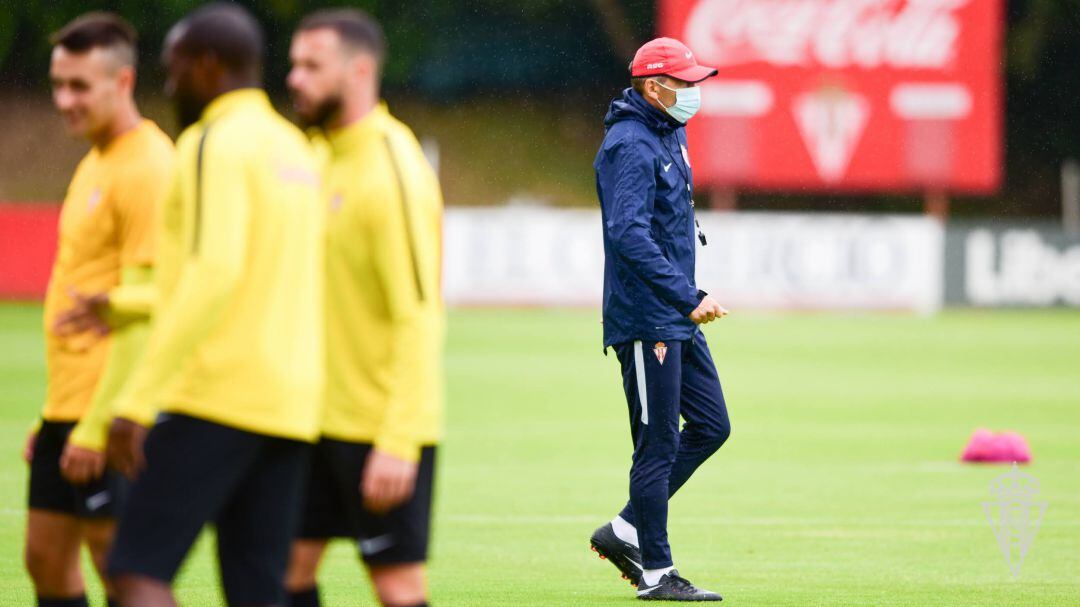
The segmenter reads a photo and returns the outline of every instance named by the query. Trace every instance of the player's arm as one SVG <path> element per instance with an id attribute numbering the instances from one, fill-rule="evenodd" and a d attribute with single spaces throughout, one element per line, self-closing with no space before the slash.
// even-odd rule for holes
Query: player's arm
<path id="1" fill-rule="evenodd" d="M 113 333 L 113 339 L 107 359 L 104 372 L 97 384 L 90 405 L 69 436 L 68 443 L 85 450 L 104 453 L 109 425 L 113 416 L 113 404 L 128 379 L 136 368 L 146 348 L 150 330 L 149 319 L 127 324 Z"/>
<path id="2" fill-rule="evenodd" d="M 60 462 L 61 472 L 68 481 L 77 484 L 89 482 L 100 476 L 104 469 L 106 444 L 110 424 L 113 418 L 114 401 L 138 364 L 145 350 L 148 338 L 150 321 L 147 315 L 130 317 L 114 331 L 103 374 L 99 380 L 88 408 L 70 434 Z M 133 289 L 144 287 L 153 294 L 154 288 L 149 283 L 153 277 L 150 268 L 131 268 L 124 272 L 123 284 Z"/>
<path id="3" fill-rule="evenodd" d="M 130 322 L 136 322 L 148 320 L 157 301 L 157 293 L 153 279 L 153 269 L 149 266 L 130 266 L 124 268 L 122 272 L 124 277 L 121 284 L 109 291 L 105 303 L 105 308 L 102 312 L 104 318 L 111 327 L 118 327 Z"/>
<path id="4" fill-rule="evenodd" d="M 640 278 L 664 301 L 676 308 L 682 315 L 690 316 L 705 295 L 693 287 L 689 278 L 666 258 L 651 233 L 651 222 L 654 210 L 655 182 L 655 169 L 651 159 L 644 156 L 632 145 L 633 141 L 624 139 L 616 144 L 609 152 L 615 172 L 613 187 L 603 202 L 607 207 L 606 229 L 613 249 Z"/>
<path id="5" fill-rule="evenodd" d="M 33 459 L 37 437 L 41 427 L 42 420 L 39 418 L 33 422 L 29 431 L 23 447 L 23 458 L 26 463 L 31 463 Z"/>
<path id="6" fill-rule="evenodd" d="M 240 282 L 245 263 L 250 202 L 245 176 L 247 171 L 240 154 L 233 150 L 223 150 L 211 139 L 204 142 L 200 168 L 201 184 L 196 184 L 195 221 L 189 252 L 182 264 L 175 289 L 167 300 L 159 303 L 144 359 L 116 401 L 114 422 L 109 437 L 109 460 L 130 475 L 141 466 L 141 450 L 130 449 L 132 440 L 138 440 L 139 430 L 131 424 L 147 427 L 153 423 L 160 391 L 175 371 L 182 368 L 196 348 L 220 322 Z M 120 444 L 115 452 L 113 448 L 114 434 Z"/>
<path id="7" fill-rule="evenodd" d="M 112 404 L 144 352 L 150 330 L 148 320 L 128 324 L 114 332 L 105 370 L 95 390 L 89 407 L 70 434 L 60 462 L 61 472 L 68 481 L 77 484 L 89 482 L 101 476 L 104 470 L 106 446 L 110 424 L 113 418 Z"/>
<path id="8" fill-rule="evenodd" d="M 415 421 L 437 414 L 432 409 L 437 404 L 423 397 L 424 392 L 417 389 L 421 382 L 435 381 L 425 374 L 427 349 L 420 344 L 437 337 L 425 333 L 425 314 L 431 314 L 427 302 L 438 296 L 435 285 L 425 270 L 425 260 L 421 258 L 423 246 L 431 247 L 430 241 L 421 245 L 419 239 L 438 237 L 421 223 L 423 216 L 413 205 L 421 204 L 415 196 L 424 194 L 421 183 L 405 184 L 404 191 L 395 186 L 387 191 L 387 204 L 376 205 L 368 234 L 371 242 L 376 277 L 385 300 L 392 327 L 390 344 L 388 402 L 383 423 L 374 439 L 374 447 L 365 476 L 364 497 L 368 506 L 378 511 L 388 509 L 408 498 L 412 493 L 422 444 Z M 399 175 L 406 177 L 402 167 L 398 167 Z"/>
<path id="9" fill-rule="evenodd" d="M 152 270 L 159 222 L 158 217 L 172 177 L 173 161 L 170 148 L 170 157 L 157 159 L 158 162 L 123 182 L 124 195 L 119 197 L 116 211 L 122 273 L 120 284 L 109 291 L 102 313 L 110 326 L 117 327 L 129 322 L 148 319 L 156 301 Z"/>
<path id="10" fill-rule="evenodd" d="M 157 300 L 157 294 L 153 282 L 153 268 L 148 265 L 124 266 L 121 271 L 121 281 L 119 285 L 107 291 L 95 293 L 82 293 L 69 289 L 69 295 L 74 305 L 59 315 L 54 325 L 54 330 L 59 336 L 71 335 L 91 330 L 103 334 L 130 323 L 147 321 Z"/>

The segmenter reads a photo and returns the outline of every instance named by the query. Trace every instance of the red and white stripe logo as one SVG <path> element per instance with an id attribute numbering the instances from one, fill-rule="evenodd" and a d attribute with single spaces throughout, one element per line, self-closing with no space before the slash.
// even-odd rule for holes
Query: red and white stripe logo
<path id="1" fill-rule="evenodd" d="M 659 363 L 663 365 L 668 349 L 666 345 L 662 342 L 657 342 L 654 347 L 653 351 Z"/>

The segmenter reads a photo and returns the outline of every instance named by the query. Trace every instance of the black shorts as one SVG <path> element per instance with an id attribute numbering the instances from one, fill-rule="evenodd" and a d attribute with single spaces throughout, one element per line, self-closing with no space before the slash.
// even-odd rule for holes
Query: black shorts
<path id="1" fill-rule="evenodd" d="M 145 447 L 147 466 L 133 484 L 126 514 L 120 521 L 109 562 L 110 576 L 133 574 L 171 583 L 183 560 L 206 523 L 216 524 L 217 548 L 222 583 L 228 604 L 272 605 L 285 603 L 283 583 L 291 543 L 298 522 L 300 498 L 311 445 L 295 441 L 256 434 L 183 415 L 162 414 L 148 435 Z"/>
<path id="2" fill-rule="evenodd" d="M 372 444 L 347 442 L 324 438 L 316 445 L 312 459 L 299 539 L 328 539 L 338 537 L 355 539 L 362 558 L 369 564 L 391 564 L 425 562 L 428 550 L 436 449 L 433 445 L 422 448 L 415 489 L 407 502 L 382 515 L 373 513 L 363 508 L 360 490 L 364 465 L 372 448 Z"/>
<path id="3" fill-rule="evenodd" d="M 128 485 L 123 476 L 108 469 L 101 478 L 84 485 L 74 485 L 64 479 L 60 471 L 60 460 L 69 435 L 76 423 L 42 421 L 35 441 L 33 458 L 31 462 L 28 495 L 28 508 L 58 512 L 81 518 L 94 519 L 117 518 L 122 511 L 127 495 Z"/>

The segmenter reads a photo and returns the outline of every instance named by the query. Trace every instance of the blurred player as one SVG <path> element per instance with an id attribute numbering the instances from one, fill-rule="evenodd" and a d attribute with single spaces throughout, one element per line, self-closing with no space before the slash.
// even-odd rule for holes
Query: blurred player
<path id="1" fill-rule="evenodd" d="M 692 178 L 683 125 L 700 109 L 701 91 L 697 83 L 716 74 L 716 70 L 698 65 L 691 51 L 677 40 L 661 37 L 639 48 L 631 65 L 631 87 L 612 103 L 605 120 L 606 134 L 595 161 L 597 188 L 602 210 L 605 259 L 603 310 L 604 345 L 613 347 L 621 364 L 624 388 L 629 408 L 634 451 L 630 477 L 630 499 L 618 516 L 592 534 L 591 547 L 616 565 L 637 588 L 639 600 L 720 601 L 720 595 L 694 587 L 674 569 L 667 536 L 668 500 L 729 436 L 730 425 L 720 382 L 704 336 L 698 327 L 728 313 L 695 284 L 695 227 Z M 679 416 L 687 422 L 679 432 Z"/>
<path id="2" fill-rule="evenodd" d="M 153 122 L 141 118 L 133 98 L 136 75 L 136 32 L 120 17 L 106 13 L 89 13 L 74 20 L 54 35 L 50 71 L 54 102 L 71 134 L 87 139 L 93 147 L 79 164 L 65 198 L 60 221 L 58 250 L 46 297 L 44 318 L 48 385 L 42 420 L 26 445 L 30 467 L 29 510 L 26 538 L 26 563 L 41 606 L 74 606 L 87 604 L 80 566 L 80 545 L 85 539 L 99 573 L 104 577 L 106 555 L 127 488 L 119 475 L 105 468 L 103 425 L 85 419 L 92 402 L 102 402 L 112 396 L 130 368 L 132 346 L 138 351 L 151 302 L 146 296 L 154 249 L 155 208 L 169 179 L 174 155 L 171 141 Z"/>
<path id="3" fill-rule="evenodd" d="M 248 12 L 234 4 L 212 4 L 196 10 L 170 30 L 162 56 L 168 72 L 166 87 L 186 128 L 177 143 L 177 170 L 165 203 L 158 269 L 161 296 L 145 357 L 117 400 L 107 448 L 110 464 L 136 479 L 109 558 L 109 570 L 122 605 L 146 607 L 175 604 L 169 586 L 205 523 L 215 523 L 221 577 L 228 605 L 284 605 L 283 581 L 311 445 L 318 433 L 323 377 L 323 211 L 319 203 L 317 166 L 304 134 L 274 111 L 260 84 L 264 48 L 262 30 Z"/>
<path id="4" fill-rule="evenodd" d="M 412 132 L 379 103 L 379 76 L 386 48 L 379 24 L 360 11 L 343 9 L 317 12 L 302 20 L 291 47 L 292 70 L 287 80 L 301 121 L 324 131 L 328 145 L 323 187 L 328 216 L 326 264 L 328 389 L 322 440 L 316 445 L 300 537 L 294 545 L 288 581 L 293 607 L 319 605 L 315 572 L 330 537 L 355 539 L 381 602 L 389 607 L 416 607 L 428 604 L 424 567 L 428 545 L 436 443 L 441 430 L 444 314 L 440 290 L 441 196 L 437 180 Z"/>

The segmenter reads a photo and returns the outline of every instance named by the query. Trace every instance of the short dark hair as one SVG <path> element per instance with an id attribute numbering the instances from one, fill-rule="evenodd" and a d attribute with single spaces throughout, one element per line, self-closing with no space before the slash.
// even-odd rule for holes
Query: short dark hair
<path id="1" fill-rule="evenodd" d="M 648 79 L 665 80 L 670 79 L 670 76 L 662 75 L 635 77 L 631 77 L 631 88 L 643 96 L 645 83 Z"/>
<path id="2" fill-rule="evenodd" d="M 264 34 L 257 20 L 245 9 L 233 3 L 219 2 L 201 7 L 188 15 L 178 24 L 184 28 L 177 49 L 185 55 L 196 56 L 212 53 L 231 74 L 259 79 L 261 72 L 265 51 Z"/>
<path id="3" fill-rule="evenodd" d="M 381 67 L 385 59 L 387 46 L 384 34 L 378 22 L 364 11 L 352 8 L 336 8 L 316 11 L 303 18 L 298 26 L 297 31 L 307 31 L 324 28 L 333 30 L 347 46 L 372 54 Z"/>
<path id="4" fill-rule="evenodd" d="M 137 61 L 136 57 L 137 33 L 133 26 L 123 18 L 113 13 L 96 11 L 81 15 L 50 36 L 51 43 L 73 53 L 80 54 L 85 53 L 95 48 L 102 48 L 116 51 L 122 63 L 134 67 Z"/>

